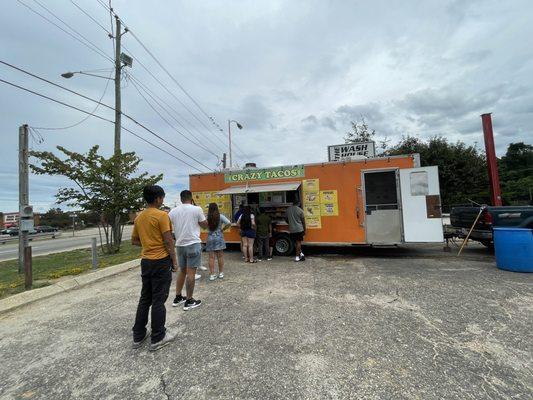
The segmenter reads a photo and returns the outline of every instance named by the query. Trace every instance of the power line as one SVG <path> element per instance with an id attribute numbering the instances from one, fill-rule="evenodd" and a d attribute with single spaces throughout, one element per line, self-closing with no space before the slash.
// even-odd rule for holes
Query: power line
<path id="1" fill-rule="evenodd" d="M 128 31 L 133 37 L 154 60 L 159 66 L 171 79 L 180 89 L 196 106 L 201 112 L 213 125 L 217 127 L 220 132 L 224 132 L 222 128 L 217 124 L 214 118 L 208 114 L 194 98 L 174 77 L 168 70 L 150 50 L 140 39 L 129 27 L 121 17 L 116 14 L 112 8 L 105 5 L 101 0 L 97 0 L 99 4 L 114 15 L 121 20 Z M 193 114 L 198 121 L 207 129 L 213 129 L 206 125 L 194 114 Z M 187 107 L 179 100 L 178 100 L 188 111 L 192 113 L 192 111 Z M 123 46 L 125 50 L 132 54 L 125 46 Z M 137 58 L 137 62 L 142 65 Z M 153 76 L 149 70 L 147 71 Z"/>
<path id="2" fill-rule="evenodd" d="M 111 32 L 98 21 L 93 17 L 86 11 L 80 6 L 75 2 L 72 0 L 69 1 L 76 7 L 89 18 L 101 28 L 109 35 L 113 36 Z"/>
<path id="3" fill-rule="evenodd" d="M 103 2 L 102 0 L 97 0 L 99 4 L 122 21 L 124 25 L 135 39 L 143 48 L 156 62 L 173 81 L 200 110 L 221 133 L 225 136 L 224 130 L 217 124 L 213 117 L 208 115 L 205 111 L 199 104 L 173 76 L 163 65 L 157 58 L 139 38 L 114 11 L 111 7 L 111 5 L 107 6 Z M 212 134 L 211 128 L 208 126 L 178 98 L 172 93 L 168 89 L 146 66 L 136 58 L 136 61 L 166 90 L 192 115 L 193 115 L 198 122 Z M 239 155 L 241 159 L 245 158 L 249 158 L 238 144 L 234 142 L 234 146 L 238 151 L 234 152 Z M 224 147 L 225 145 L 217 134 L 215 136 Z M 122 47 L 133 56 L 133 53 L 124 46 Z"/>
<path id="4" fill-rule="evenodd" d="M 188 111 L 192 115 L 206 128 L 208 132 L 214 135 L 214 136 L 224 148 L 227 144 L 223 142 L 220 137 L 212 132 L 209 127 L 204 124 L 196 115 L 196 114 L 187 107 L 173 92 L 169 90 L 167 86 L 151 72 L 149 68 L 144 65 L 140 60 L 136 58 L 136 62 L 164 89 Z M 242 153 L 245 153 L 234 143 L 235 147 L 239 149 L 241 153 L 239 155 L 241 159 L 244 159 Z M 182 117 L 185 120 L 192 126 L 195 126 L 191 122 L 186 119 Z M 128 53 L 133 54 L 124 46 L 122 46 Z M 195 128 L 195 130 L 203 136 L 199 130 Z M 137 83 L 141 82 L 135 78 Z M 178 112 L 173 109 L 176 113 Z"/>
<path id="5" fill-rule="evenodd" d="M 213 117 L 209 116 L 196 100 L 191 96 L 188 92 L 173 76 L 163 65 L 151 51 L 147 47 L 139 38 L 134 32 L 130 30 L 130 33 L 133 37 L 143 48 L 154 60 L 160 67 L 171 79 L 186 95 L 197 107 L 211 122 Z"/>
<path id="6" fill-rule="evenodd" d="M 20 0 L 17 0 L 17 2 L 25 7 L 62 31 L 74 39 L 102 57 L 112 62 L 113 62 L 113 59 L 106 55 L 105 52 L 78 32 L 69 26 L 69 28 L 75 32 L 87 42 L 85 42 L 60 26 L 38 11 L 34 9 L 30 6 Z M 47 8 L 41 5 L 45 9 Z M 65 23 L 65 25 L 69 25 Z"/>
<path id="7" fill-rule="evenodd" d="M 91 115 L 96 118 L 110 123 L 114 125 L 114 121 L 104 117 L 95 114 L 91 114 L 87 111 L 77 107 L 64 102 L 45 95 L 32 90 L 2 79 L 0 79 L 0 82 L 4 83 L 11 86 L 38 96 L 72 109 L 76 110 L 83 113 Z M 164 150 L 155 145 L 151 142 L 143 138 L 134 132 L 127 128 L 123 126 L 121 126 L 124 130 L 141 139 L 146 142 L 170 155 L 178 160 L 183 163 L 189 166 L 197 171 L 204 172 L 196 167 Z"/>
<path id="8" fill-rule="evenodd" d="M 47 130 L 63 130 L 72 128 L 81 124 L 87 120 L 92 116 L 94 116 L 94 114 L 100 106 L 103 99 L 107 91 L 109 84 L 109 83 L 112 79 L 111 78 L 113 71 L 109 74 L 109 78 L 106 83 L 103 93 L 94 109 L 90 112 L 90 114 L 85 117 L 77 123 L 62 127 L 32 127 L 36 129 Z"/>
<path id="9" fill-rule="evenodd" d="M 23 69 L 15 66 L 4 61 L 0 60 L 0 63 L 10 67 L 54 86 L 60 88 L 83 98 L 101 105 L 115 112 L 115 108 L 80 93 L 67 88 Z M 210 170 L 213 170 L 204 164 L 167 141 L 155 132 L 134 118 L 127 114 L 123 112 L 121 112 L 122 115 L 142 128 L 174 148 L 178 151 L 187 156 L 199 164 Z"/>
<path id="10" fill-rule="evenodd" d="M 139 88 L 136 83 L 132 80 L 131 82 L 132 84 L 139 94 L 152 109 L 153 110 L 158 114 L 160 118 L 164 121 L 174 130 L 180 135 L 193 144 L 200 147 L 201 148 L 206 151 L 218 158 L 218 155 L 214 153 L 200 143 L 198 143 L 192 140 L 186 135 L 184 134 L 171 124 L 150 102 L 141 92 Z"/>
<path id="11" fill-rule="evenodd" d="M 158 96 L 137 78 L 130 74 L 130 78 L 137 83 L 146 94 L 157 104 L 177 123 L 193 137 L 200 143 L 200 139 L 195 136 L 192 132 L 171 113 L 168 109 L 172 110 L 173 112 L 186 121 L 194 128 L 194 126 L 184 117 L 170 105 L 166 101 L 162 99 Z M 210 142 L 208 138 L 203 135 L 199 130 L 195 128 L 199 135 L 204 137 L 219 150 L 222 152 L 226 151 L 217 146 L 214 142 Z"/>
<path id="12" fill-rule="evenodd" d="M 104 4 L 102 0 L 97 0 L 97 2 L 107 10 L 109 11 L 113 9 L 109 6 L 109 8 L 105 3 Z"/>
<path id="13" fill-rule="evenodd" d="M 136 62 L 155 80 L 159 83 L 160 86 L 162 87 L 177 101 L 202 125 L 211 133 L 210 129 L 196 114 L 171 91 L 166 85 L 162 83 L 160 79 L 155 76 L 151 70 L 147 67 L 136 57 Z M 226 145 L 222 141 L 219 136 L 215 135 L 214 136 L 222 145 Z M 128 50 L 125 45 L 122 47 L 132 55 L 133 53 Z"/>
<path id="14" fill-rule="evenodd" d="M 115 34 L 114 33 L 113 14 L 111 4 L 111 0 L 109 0 L 109 8 L 110 24 L 112 37 L 114 38 Z M 112 40 L 113 52 L 114 55 L 115 53 L 115 40 Z"/>

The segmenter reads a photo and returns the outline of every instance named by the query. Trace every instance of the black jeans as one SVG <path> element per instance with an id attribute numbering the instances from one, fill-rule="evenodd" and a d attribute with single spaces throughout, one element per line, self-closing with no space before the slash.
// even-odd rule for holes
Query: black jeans
<path id="1" fill-rule="evenodd" d="M 165 335 L 166 310 L 165 303 L 168 297 L 172 279 L 172 262 L 170 257 L 156 260 L 141 259 L 141 269 L 142 287 L 136 315 L 135 324 L 133 327 L 133 337 L 134 341 L 141 341 L 146 334 L 146 327 L 148 320 L 149 309 L 152 308 L 151 313 L 151 342 L 156 343 L 163 339 Z"/>
<path id="2" fill-rule="evenodd" d="M 262 258 L 268 258 L 270 257 L 270 253 L 269 242 L 270 242 L 269 237 L 263 237 L 259 236 L 259 257 Z"/>

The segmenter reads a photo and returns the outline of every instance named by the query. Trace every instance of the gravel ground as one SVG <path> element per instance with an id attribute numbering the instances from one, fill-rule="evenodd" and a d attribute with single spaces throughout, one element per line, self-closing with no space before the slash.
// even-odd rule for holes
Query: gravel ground
<path id="1" fill-rule="evenodd" d="M 495 269 L 493 258 L 475 247 L 461 260 L 434 247 L 412 249 L 333 253 L 320 255 L 316 249 L 305 263 L 295 263 L 284 257 L 252 265 L 243 265 L 237 252 L 227 252 L 226 279 L 211 283 L 204 279 L 197 285 L 196 296 L 204 301 L 202 307 L 186 313 L 180 308 L 167 307 L 167 324 L 180 332 L 176 342 L 155 353 L 149 353 L 147 347 L 132 351 L 130 333 L 140 286 L 139 271 L 135 270 L 30 305 L 0 317 L 0 398 L 5 399 L 308 399 L 530 399 L 533 391 L 532 357 L 533 295 L 533 275 L 506 272 Z"/>

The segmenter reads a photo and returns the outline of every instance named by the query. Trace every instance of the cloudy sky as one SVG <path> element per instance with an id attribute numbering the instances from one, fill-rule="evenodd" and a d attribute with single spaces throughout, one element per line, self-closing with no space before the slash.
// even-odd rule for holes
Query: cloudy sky
<path id="1" fill-rule="evenodd" d="M 260 166 L 326 161 L 326 145 L 341 143 L 350 121 L 365 117 L 370 126 L 393 143 L 406 134 L 428 137 L 438 135 L 483 146 L 479 114 L 493 112 L 497 151 L 500 156 L 511 141 L 533 142 L 533 46 L 528 44 L 533 36 L 533 3 L 529 0 L 492 1 L 296 0 L 241 1 L 113 0 L 113 7 L 129 27 L 203 109 L 192 102 L 128 32 L 122 42 L 135 61 L 123 81 L 123 109 L 184 152 L 210 168 L 217 168 L 217 156 L 226 150 L 226 133 L 218 132 L 201 110 L 205 111 L 226 131 L 228 118 L 243 123 L 243 131 L 234 130 L 235 162 L 254 161 Z M 97 70 L 111 67 L 112 43 L 103 28 L 110 29 L 110 16 L 97 0 L 5 0 L 0 17 L 0 59 L 97 99 L 113 105 L 113 85 L 102 79 L 78 75 L 68 81 L 58 76 L 64 71 Z M 18 208 L 17 164 L 18 126 L 25 122 L 34 127 L 65 127 L 81 121 L 85 115 L 0 83 L 1 115 L 0 176 L 1 182 L 0 211 L 14 211 Z M 70 129 L 40 131 L 43 141 L 35 134 L 31 142 L 34 150 L 52 150 L 57 144 L 81 152 L 98 143 L 106 156 L 112 154 L 113 125 L 91 118 Z M 123 150 L 136 151 L 143 160 L 142 169 L 154 173 L 164 172 L 163 185 L 174 202 L 177 192 L 186 186 L 192 168 L 123 131 Z M 89 111 L 96 105 L 0 64 L 0 79 L 10 81 Z M 53 205 L 57 187 L 70 184 L 59 177 L 30 176 L 30 202 L 41 212 Z M 57 16 L 105 52 L 97 54 L 27 8 L 25 4 L 68 31 Z M 199 169 L 206 168 L 126 120 L 123 125 Z M 171 112 L 170 116 L 144 94 L 170 124 L 161 119 L 136 90 L 140 82 Z M 95 113 L 112 120 L 113 114 L 101 106 Z M 76 4 L 97 21 L 99 26 L 78 8 Z M 156 82 L 143 65 L 164 85 Z"/>

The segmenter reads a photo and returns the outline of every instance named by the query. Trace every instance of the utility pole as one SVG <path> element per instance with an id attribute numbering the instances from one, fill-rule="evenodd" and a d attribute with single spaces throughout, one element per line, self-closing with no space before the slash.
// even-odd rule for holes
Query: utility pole
<path id="1" fill-rule="evenodd" d="M 114 154 L 117 155 L 121 152 L 121 80 L 121 71 L 122 67 L 121 58 L 121 38 L 122 34 L 121 29 L 121 20 L 115 15 L 116 23 L 115 48 L 115 77 L 114 81 L 115 87 L 115 120 L 114 143 Z"/>
<path id="2" fill-rule="evenodd" d="M 227 159 L 226 153 L 223 153 L 222 164 L 222 168 L 225 169 L 226 169 Z"/>
<path id="3" fill-rule="evenodd" d="M 24 271 L 25 249 L 28 245 L 28 231 L 22 229 L 22 216 L 26 208 L 29 204 L 29 186 L 28 163 L 28 125 L 25 124 L 19 127 L 19 255 L 19 263 L 18 272 L 21 273 Z"/>

